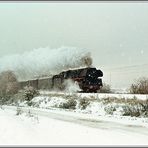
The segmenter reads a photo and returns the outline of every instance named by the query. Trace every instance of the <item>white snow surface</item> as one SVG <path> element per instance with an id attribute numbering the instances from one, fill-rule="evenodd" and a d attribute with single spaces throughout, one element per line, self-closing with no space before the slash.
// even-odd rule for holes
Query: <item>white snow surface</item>
<path id="1" fill-rule="evenodd" d="M 17 116 L 15 111 L 4 109 L 5 110 L 0 109 L 0 119 L 1 123 L 0 130 L 0 145 L 49 145 L 47 146 L 56 145 L 70 145 L 74 146 L 79 145 L 141 145 L 145 146 L 148 145 L 148 135 L 143 135 L 138 133 L 134 133 L 126 131 L 116 131 L 108 129 L 104 129 L 94 128 L 73 123 L 62 121 L 41 116 L 37 115 L 32 117 L 27 116 L 25 113 L 21 115 Z M 63 117 L 64 119 L 64 114 Z"/>
<path id="2" fill-rule="evenodd" d="M 18 105 L 22 108 L 23 113 L 19 115 L 16 115 L 17 111 L 17 107 L 11 106 L 3 106 L 0 109 L 0 145 L 27 145 L 60 146 L 96 146 L 107 146 L 105 145 L 114 146 L 148 146 L 148 118 L 143 118 L 124 116 L 120 116 L 120 108 L 112 115 L 107 114 L 104 110 L 104 105 L 96 101 L 102 94 L 77 94 L 77 102 L 80 100 L 79 96 L 88 97 L 88 98 L 93 95 L 95 99 L 85 110 L 81 110 L 78 103 L 75 110 L 66 109 L 58 108 L 60 104 L 64 103 L 68 100 L 59 95 L 48 96 L 48 94 L 55 94 L 55 92 L 48 92 L 42 91 L 40 96 L 33 98 L 32 102 L 39 104 L 37 107 L 27 107 L 24 101 Z M 61 94 L 67 94 L 61 92 Z M 29 110 L 29 114 L 26 110 Z M 144 98 L 139 97 L 143 100 Z M 72 93 L 68 93 L 72 95 Z"/>

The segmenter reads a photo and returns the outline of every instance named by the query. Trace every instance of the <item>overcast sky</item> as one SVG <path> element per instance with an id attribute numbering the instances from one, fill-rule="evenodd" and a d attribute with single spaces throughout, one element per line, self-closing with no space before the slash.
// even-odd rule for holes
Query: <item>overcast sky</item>
<path id="1" fill-rule="evenodd" d="M 107 2 L 79 3 L 73 2 L 68 3 L 62 2 L 51 3 L 51 2 L 45 3 L 37 2 L 32 3 L 22 2 L 18 3 L 10 2 L 5 3 L 1 1 L 0 6 L 0 58 L 4 56 L 31 50 L 35 48 L 46 47 L 57 48 L 63 46 L 71 46 L 90 49 L 93 59 L 93 65 L 103 70 L 104 74 L 104 81 L 110 84 L 114 87 L 118 87 L 123 88 L 129 86 L 133 79 L 142 76 L 147 76 L 148 72 L 148 22 L 148 3 L 133 2 L 129 3 L 118 2 Z"/>

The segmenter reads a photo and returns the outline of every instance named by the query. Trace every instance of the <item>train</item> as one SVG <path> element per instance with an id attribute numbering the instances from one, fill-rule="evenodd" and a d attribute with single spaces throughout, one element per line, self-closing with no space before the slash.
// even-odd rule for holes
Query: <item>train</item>
<path id="1" fill-rule="evenodd" d="M 40 78 L 24 81 L 19 81 L 20 89 L 22 89 L 26 86 L 31 86 L 36 89 L 41 90 L 55 90 L 53 89 L 60 90 L 64 90 L 66 86 L 64 82 L 67 80 L 72 80 L 73 82 L 78 84 L 81 91 L 79 92 L 88 92 L 92 93 L 93 92 L 95 93 L 99 91 L 103 86 L 102 82 L 103 72 L 99 69 L 94 68 L 96 67 L 85 67 L 87 68 L 75 69 L 71 70 L 63 71 L 61 73 L 51 76 L 53 77 Z"/>

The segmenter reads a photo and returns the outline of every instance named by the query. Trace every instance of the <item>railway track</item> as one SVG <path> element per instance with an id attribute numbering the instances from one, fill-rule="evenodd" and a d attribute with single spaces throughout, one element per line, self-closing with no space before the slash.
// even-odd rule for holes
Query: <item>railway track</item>
<path id="1" fill-rule="evenodd" d="M 121 98 L 130 99 L 136 98 L 139 99 L 144 100 L 148 99 L 148 93 L 147 95 L 143 94 L 121 94 L 105 93 L 78 93 L 64 92 L 48 91 L 40 91 L 40 94 L 43 95 L 53 95 L 51 94 L 55 95 L 53 94 L 64 95 L 75 95 L 83 97 L 92 97 L 96 99 L 98 99 L 112 97 L 120 98 L 121 100 Z"/>

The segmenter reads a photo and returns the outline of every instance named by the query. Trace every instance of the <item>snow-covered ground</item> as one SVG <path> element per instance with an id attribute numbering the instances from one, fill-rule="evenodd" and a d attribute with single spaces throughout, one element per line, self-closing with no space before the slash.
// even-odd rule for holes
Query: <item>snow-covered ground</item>
<path id="1" fill-rule="evenodd" d="M 49 116 L 42 116 L 38 114 L 31 116 L 32 115 L 27 113 L 23 113 L 17 116 L 15 110 L 5 109 L 0 109 L 0 119 L 1 123 L 0 130 L 0 145 L 50 145 L 48 146 L 57 145 L 70 145 L 74 146 L 79 145 L 93 145 L 97 146 L 104 145 L 136 145 L 148 146 L 148 131 L 146 134 L 147 129 L 146 127 L 136 126 L 133 128 L 130 126 L 124 127 L 128 130 L 123 129 L 120 124 L 111 123 L 107 124 L 105 122 L 101 125 L 97 127 L 85 126 L 83 124 L 79 124 L 74 122 L 70 122 L 49 118 Z M 67 116 L 63 111 L 63 118 Z M 137 132 L 138 127 L 141 131 L 142 132 Z M 84 119 L 86 118 L 82 116 L 81 120 Z M 119 125 L 121 126 L 121 129 L 118 128 Z M 93 124 L 98 124 L 96 123 L 92 121 Z M 98 121 L 99 124 L 102 121 Z M 118 130 L 116 130 L 116 126 Z M 130 131 L 130 127 L 132 130 Z M 69 114 L 71 113 L 66 113 Z M 114 129 L 113 127 L 114 124 Z M 135 127 L 135 132 L 134 130 Z"/>
<path id="2" fill-rule="evenodd" d="M 136 145 L 148 146 L 148 118 L 144 116 L 136 117 L 127 116 L 123 116 L 123 110 L 122 106 L 125 106 L 124 100 L 127 104 L 126 99 L 132 99 L 139 96 L 138 100 L 146 100 L 148 96 L 142 95 L 130 95 L 126 96 L 120 94 L 93 94 L 85 93 L 81 94 L 77 93 L 48 92 L 42 91 L 40 96 L 34 97 L 31 101 L 32 105 L 29 107 L 26 101 L 19 102 L 19 107 L 13 106 L 3 105 L 0 111 L 0 145 L 55 145 L 73 145 L 71 146 L 80 145 L 91 145 L 95 146 L 106 145 Z M 67 109 L 60 106 L 72 99 L 74 99 L 77 103 L 74 109 Z M 81 109 L 80 100 L 86 98 L 90 101 L 85 109 Z M 111 102 L 102 102 L 103 98 L 112 97 L 116 95 L 116 99 Z M 120 105 L 115 101 L 120 99 L 124 98 Z M 19 115 L 16 114 L 20 111 Z M 112 106 L 115 110 L 112 110 Z M 135 112 L 136 108 L 133 108 Z"/>
<path id="3" fill-rule="evenodd" d="M 100 99 L 108 97 L 124 98 L 126 99 L 127 97 L 128 99 L 136 97 L 138 99 L 144 100 L 148 99 L 148 95 L 142 94 L 123 94 L 125 93 L 121 94 L 123 93 L 118 94 L 114 93 L 75 93 L 76 95 L 84 97 L 86 96 L 87 97 L 91 97 L 92 96 L 96 99 Z M 57 93 L 57 92 L 51 91 L 40 91 L 40 94 L 45 94 L 43 95 L 48 94 L 53 94 Z M 66 92 L 68 93 L 62 92 L 58 92 L 59 94 L 72 94 L 70 93 Z"/>

